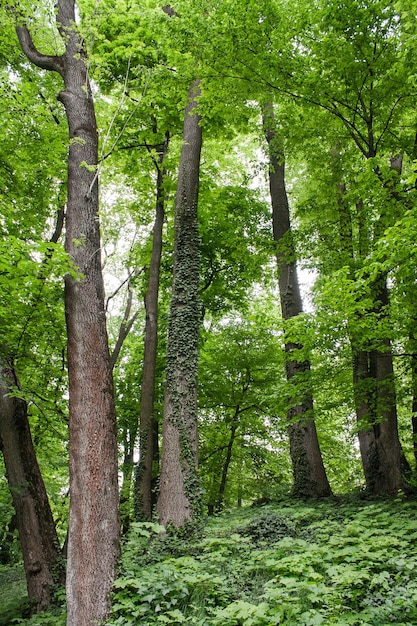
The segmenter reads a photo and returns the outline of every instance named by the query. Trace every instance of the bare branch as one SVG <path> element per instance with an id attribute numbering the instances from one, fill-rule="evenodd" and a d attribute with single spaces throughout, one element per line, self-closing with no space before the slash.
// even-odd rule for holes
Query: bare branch
<path id="1" fill-rule="evenodd" d="M 124 314 L 123 319 L 120 326 L 117 340 L 113 350 L 110 356 L 110 361 L 112 369 L 113 369 L 120 354 L 123 344 L 131 329 L 138 316 L 140 311 L 138 309 L 130 318 L 131 306 L 132 308 L 133 292 L 129 287 L 128 292 L 128 298 Z"/>
<path id="2" fill-rule="evenodd" d="M 21 26 L 16 26 L 16 32 L 22 49 L 24 53 L 31 62 L 42 69 L 56 71 L 62 76 L 64 69 L 64 62 L 62 56 L 46 55 L 39 52 L 33 42 L 32 38 L 26 25 Z"/>
<path id="3" fill-rule="evenodd" d="M 112 294 L 110 294 L 107 298 L 105 308 L 105 309 L 107 313 L 110 301 L 110 300 L 114 298 L 126 284 L 127 283 L 129 284 L 130 282 L 132 278 L 137 276 L 142 272 L 143 272 L 145 268 L 140 268 L 142 269 L 137 269 L 130 271 L 126 279 L 122 281 Z"/>

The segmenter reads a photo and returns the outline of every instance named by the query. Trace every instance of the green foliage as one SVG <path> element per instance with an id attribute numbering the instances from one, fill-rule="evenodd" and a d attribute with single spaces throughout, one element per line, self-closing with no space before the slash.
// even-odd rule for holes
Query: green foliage
<path id="1" fill-rule="evenodd" d="M 362 500 L 350 499 L 304 504 L 288 499 L 261 509 L 245 509 L 211 518 L 202 534 L 188 540 L 156 535 L 160 530 L 158 526 L 135 524 L 124 546 L 120 576 L 115 585 L 112 617 L 106 624 L 183 624 L 199 626 L 268 626 L 276 624 L 311 626 L 318 624 L 377 626 L 388 624 L 410 626 L 416 621 L 417 575 L 415 549 L 417 540 L 416 503 L 407 501 Z"/>
<path id="2" fill-rule="evenodd" d="M 29 606 L 26 590 L 26 582 L 23 567 L 6 567 L 0 566 L 0 626 L 7 626 L 12 623 L 16 623 L 15 620 L 18 616 L 27 613 Z"/>
<path id="3" fill-rule="evenodd" d="M 234 311 L 210 326 L 208 331 L 203 332 L 203 341 L 200 353 L 199 380 L 199 395 L 200 471 L 206 492 L 205 499 L 210 509 L 219 509 L 225 504 L 234 504 L 239 500 L 249 501 L 262 497 L 269 497 L 280 484 L 283 489 L 289 482 L 288 456 L 282 450 L 286 435 L 286 421 L 279 418 L 285 410 L 279 390 L 284 387 L 282 354 L 278 334 L 280 321 L 272 295 L 267 308 L 255 296 L 243 320 L 239 312 Z"/>
<path id="4" fill-rule="evenodd" d="M 281 538 L 288 536 L 296 536 L 296 526 L 292 520 L 272 512 L 266 512 L 257 517 L 254 517 L 241 531 L 242 534 L 250 537 L 255 544 L 262 542 L 276 541 Z"/>

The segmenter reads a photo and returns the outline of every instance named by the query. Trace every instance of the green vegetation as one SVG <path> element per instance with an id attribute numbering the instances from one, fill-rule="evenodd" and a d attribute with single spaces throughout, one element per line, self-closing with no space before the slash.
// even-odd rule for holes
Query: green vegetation
<path id="1" fill-rule="evenodd" d="M 1 566 L 0 571 L 0 625 L 5 626 L 11 623 L 16 616 L 24 615 L 25 611 L 28 607 L 28 602 L 26 592 L 26 585 L 23 567 L 13 568 Z"/>
<path id="2" fill-rule="evenodd" d="M 15 623 L 77 626 L 174 624 L 225 626 L 290 624 L 417 625 L 416 599 L 417 401 L 417 54 L 417 0 L 171 0 L 43 0 L 12 0 L 0 6 L 0 87 L 3 130 L 0 134 L 0 626 Z M 178 527 L 162 536 L 156 522 Z M 113 580 L 121 542 L 119 577 Z"/>
<path id="3" fill-rule="evenodd" d="M 182 624 L 189 626 L 271 626 L 277 624 L 308 626 L 323 624 L 362 626 L 414 625 L 417 620 L 417 502 L 406 500 L 367 499 L 353 496 L 322 501 L 300 501 L 284 498 L 276 503 L 233 510 L 208 518 L 207 522 L 191 539 L 177 534 L 159 535 L 161 527 L 152 523 L 133 523 L 124 543 L 119 578 L 115 581 L 112 614 L 106 626 Z M 4 614 L 14 593 L 16 614 L 23 578 L 3 572 L 0 613 Z M 59 615 L 43 612 L 25 624 L 60 624 Z"/>

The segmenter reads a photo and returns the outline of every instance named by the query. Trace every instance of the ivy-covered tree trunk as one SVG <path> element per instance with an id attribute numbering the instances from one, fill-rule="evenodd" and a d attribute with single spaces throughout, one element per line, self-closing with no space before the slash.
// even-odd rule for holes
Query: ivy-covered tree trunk
<path id="1" fill-rule="evenodd" d="M 58 96 L 65 108 L 69 127 L 68 188 L 65 247 L 80 274 L 79 280 L 67 275 L 65 282 L 65 298 L 68 352 L 69 396 L 70 515 L 69 520 L 67 583 L 67 626 L 90 626 L 104 620 L 109 612 L 111 591 L 119 555 L 120 532 L 116 427 L 112 371 L 108 346 L 104 302 L 104 292 L 101 264 L 98 206 L 98 137 L 94 105 L 89 83 L 84 42 L 76 27 L 75 4 L 73 0 L 57 0 L 57 24 L 66 50 L 61 56 L 42 55 L 35 47 L 26 26 L 18 26 L 17 31 L 22 48 L 30 60 L 41 68 L 58 72 L 64 80 L 64 88 Z"/>
<path id="2" fill-rule="evenodd" d="M 172 524 L 178 528 L 194 520 L 200 505 L 200 486 L 197 467 L 197 380 L 199 329 L 201 316 L 199 297 L 199 277 L 200 263 L 198 218 L 197 214 L 200 158 L 202 143 L 202 135 L 196 100 L 200 92 L 199 81 L 194 81 L 189 92 L 189 101 L 185 111 L 182 149 L 180 159 L 176 199 L 174 228 L 175 232 L 173 282 L 168 336 L 166 378 L 160 484 L 160 489 L 157 507 L 162 525 Z"/>
<path id="3" fill-rule="evenodd" d="M 163 163 L 168 149 L 169 135 L 167 134 L 162 148 L 159 152 L 159 157 L 157 165 L 157 184 L 155 220 L 153 230 L 152 251 L 149 269 L 148 287 L 145 296 L 145 307 L 146 313 L 144 347 L 143 374 L 141 392 L 140 433 L 140 449 L 139 462 L 136 470 L 135 485 L 135 518 L 148 520 L 152 519 L 154 470 L 155 461 L 158 457 L 158 450 L 154 447 L 158 440 L 153 436 L 156 428 L 154 413 L 154 403 L 158 338 L 158 304 L 160 269 L 164 215 L 164 174 Z"/>
<path id="4" fill-rule="evenodd" d="M 310 360 L 300 361 L 295 355 L 303 347 L 299 344 L 287 340 L 285 345 L 286 359 L 286 375 L 288 383 L 294 390 L 288 399 L 289 407 L 287 411 L 289 439 L 294 481 L 293 494 L 300 497 L 324 497 L 332 494 L 322 459 L 313 413 L 313 398 L 309 381 L 310 369 Z M 302 313 L 302 303 L 297 273 L 295 251 L 291 236 L 291 231 L 289 206 L 285 183 L 285 164 L 282 144 L 275 130 L 275 119 L 272 105 L 264 106 L 263 119 L 265 136 L 268 144 L 270 164 L 269 171 L 269 182 L 272 210 L 273 236 L 276 243 L 276 251 L 281 309 L 283 320 L 288 320 Z"/>
<path id="5" fill-rule="evenodd" d="M 13 367 L 2 360 L 0 364 L 0 448 L 4 457 L 9 488 L 12 496 L 24 565 L 28 594 L 35 611 L 40 612 L 49 606 L 54 586 L 65 581 L 65 568 L 59 545 L 56 529 L 43 480 L 37 460 L 29 425 L 26 401 L 14 394 L 18 393 L 19 384 Z"/>

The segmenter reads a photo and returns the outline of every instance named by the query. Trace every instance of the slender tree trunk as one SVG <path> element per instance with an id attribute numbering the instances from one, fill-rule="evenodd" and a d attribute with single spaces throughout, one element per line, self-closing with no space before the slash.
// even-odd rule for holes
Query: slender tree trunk
<path id="1" fill-rule="evenodd" d="M 11 395 L 19 387 L 14 368 L 1 360 L 0 365 L 0 447 L 4 457 L 8 482 L 13 501 L 24 565 L 28 594 L 37 612 L 47 608 L 50 602 L 54 585 L 65 582 L 65 569 L 54 522 L 46 491 L 37 460 L 30 431 L 26 402 L 21 398 Z"/>
<path id="2" fill-rule="evenodd" d="M 123 449 L 124 453 L 122 467 L 121 466 L 122 482 L 120 490 L 120 510 L 122 533 L 124 534 L 129 530 L 131 518 L 131 503 L 132 481 L 134 473 L 134 448 L 138 429 L 136 423 L 133 427 L 124 429 L 123 442 Z"/>
<path id="3" fill-rule="evenodd" d="M 305 391 L 295 391 L 295 395 L 289 399 L 290 406 L 287 413 L 289 424 L 290 452 L 292 461 L 294 481 L 293 490 L 294 495 L 302 497 L 321 497 L 332 495 L 322 459 L 313 414 L 313 399 L 309 383 L 310 364 L 308 360 L 300 362 L 294 355 L 302 346 L 287 341 L 285 348 L 286 352 L 286 374 L 288 383 L 295 387 L 299 381 Z M 291 236 L 289 206 L 285 183 L 285 166 L 283 149 L 275 130 L 275 122 L 273 109 L 271 105 L 264 108 L 264 126 L 266 139 L 268 144 L 270 161 L 269 180 L 272 209 L 273 233 L 276 249 L 282 317 L 287 320 L 302 313 L 302 304 L 297 273 L 295 251 Z"/>
<path id="4" fill-rule="evenodd" d="M 175 233 L 173 283 L 168 336 L 165 397 L 160 484 L 160 489 L 157 507 L 162 525 L 172 524 L 180 527 L 196 518 L 200 504 L 200 485 L 197 469 L 197 379 L 199 328 L 200 324 L 199 279 L 200 258 L 197 208 L 198 202 L 199 171 L 202 142 L 202 134 L 196 99 L 200 92 L 199 81 L 194 81 L 189 92 L 189 101 L 185 111 L 183 141 L 180 160 L 175 210 Z"/>
<path id="5" fill-rule="evenodd" d="M 60 92 L 59 99 L 64 105 L 68 119 L 70 142 L 68 162 L 68 191 L 65 248 L 80 273 L 79 280 L 67 275 L 65 282 L 65 299 L 68 349 L 69 399 L 70 516 L 69 523 L 67 581 L 67 626 L 90 626 L 105 619 L 110 609 L 110 596 L 119 555 L 120 533 L 116 428 L 112 371 L 108 346 L 104 302 L 104 290 L 101 269 L 100 238 L 98 212 L 98 139 L 94 105 L 88 78 L 84 43 L 76 28 L 74 0 L 58 0 L 57 22 L 65 47 L 64 55 L 58 57 L 42 55 L 36 49 L 26 27 L 18 27 L 17 31 L 22 48 L 30 60 L 41 68 L 58 72 L 64 78 L 64 90 Z"/>
<path id="6" fill-rule="evenodd" d="M 228 472 L 230 464 L 232 458 L 232 454 L 234 443 L 236 438 L 236 434 L 239 424 L 239 417 L 240 411 L 238 405 L 237 407 L 230 426 L 230 433 L 226 451 L 226 457 L 223 465 L 217 501 L 216 508 L 219 512 L 222 509 L 224 498 L 227 480 Z"/>
<path id="7" fill-rule="evenodd" d="M 417 471 L 417 352 L 416 348 L 417 344 L 417 337 L 414 330 L 415 326 L 409 331 L 409 343 L 411 354 L 410 364 L 411 374 L 411 386 L 412 400 L 411 415 L 412 427 L 413 445 L 413 449 L 415 468 Z"/>
<path id="8" fill-rule="evenodd" d="M 367 489 L 371 490 L 373 472 L 372 465 L 372 455 L 371 451 L 375 443 L 375 436 L 372 425 L 376 418 L 376 408 L 375 403 L 376 397 L 375 382 L 370 370 L 369 355 L 366 351 L 356 347 L 356 343 L 352 335 L 350 339 L 352 354 L 353 389 L 357 422 L 359 427 L 358 432 L 358 437 L 362 463 Z"/>
<path id="9" fill-rule="evenodd" d="M 135 518 L 148 520 L 152 519 L 153 498 L 152 494 L 153 486 L 155 460 L 158 456 L 155 446 L 156 441 L 154 435 L 156 426 L 154 416 L 154 403 L 158 338 L 158 303 L 162 238 L 164 218 L 164 174 L 163 163 L 168 149 L 169 135 L 167 134 L 164 144 L 160 152 L 157 173 L 156 207 L 151 258 L 149 272 L 148 286 L 145 296 L 145 306 L 146 314 L 144 348 L 143 373 L 141 392 L 140 433 L 140 449 L 139 462 L 136 469 L 135 486 Z"/>

